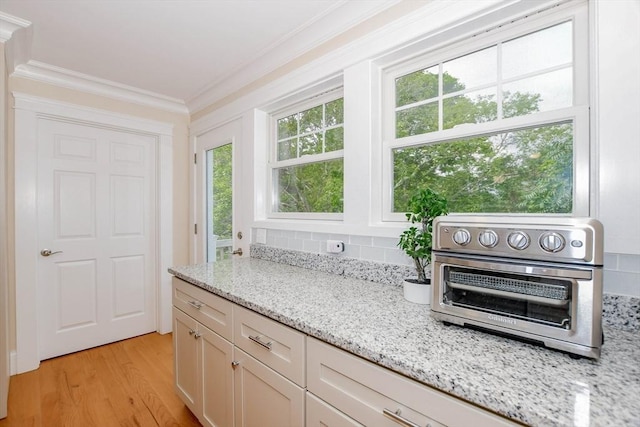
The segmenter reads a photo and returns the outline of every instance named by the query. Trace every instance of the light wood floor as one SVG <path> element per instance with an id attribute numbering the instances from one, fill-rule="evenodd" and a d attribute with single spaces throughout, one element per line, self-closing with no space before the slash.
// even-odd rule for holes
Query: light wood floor
<path id="1" fill-rule="evenodd" d="M 172 426 L 200 426 L 197 420 L 176 395 L 173 388 L 173 363 L 171 334 L 163 335 L 154 333 L 44 361 L 38 370 L 10 377 L 8 417 L 0 421 L 0 427 L 50 427 L 129 426 L 133 427 Z"/>

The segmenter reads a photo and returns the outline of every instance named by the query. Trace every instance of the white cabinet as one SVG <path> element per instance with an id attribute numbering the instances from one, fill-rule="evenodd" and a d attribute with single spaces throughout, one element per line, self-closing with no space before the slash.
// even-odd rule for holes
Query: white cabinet
<path id="1" fill-rule="evenodd" d="M 236 427 L 272 426 L 285 427 L 379 426 L 383 427 L 412 426 L 464 426 L 485 427 L 517 425 L 506 419 L 360 358 L 180 280 L 174 277 L 174 324 L 175 388 L 180 397 L 205 426 Z"/>
<path id="2" fill-rule="evenodd" d="M 194 414 L 198 414 L 201 407 L 200 399 L 201 397 L 198 391 L 198 378 L 201 372 L 197 359 L 198 355 L 198 342 L 194 340 L 193 335 L 198 328 L 198 323 L 193 319 L 174 307 L 173 310 L 173 333 L 174 355 L 174 368 L 175 388 L 177 393 L 187 406 Z"/>
<path id="3" fill-rule="evenodd" d="M 232 311 L 233 303 L 195 286 L 174 277 L 172 279 L 173 288 L 172 301 L 174 306 L 229 341 L 232 341 Z"/>
<path id="4" fill-rule="evenodd" d="M 174 363 L 175 387 L 178 394 L 203 425 L 209 427 L 233 426 L 233 372 L 231 365 L 233 354 L 233 346 L 230 341 L 232 334 L 232 303 L 173 277 L 173 315 Z"/>
<path id="5" fill-rule="evenodd" d="M 305 377 L 305 335 L 295 330 L 237 305 L 234 309 L 234 344 L 249 354 L 303 388 L 306 384 Z"/>
<path id="6" fill-rule="evenodd" d="M 306 427 L 362 427 L 362 425 L 326 403 L 307 391 L 306 396 Z"/>
<path id="7" fill-rule="evenodd" d="M 235 360 L 238 364 L 235 369 L 235 406 L 236 426 L 251 427 L 277 426 L 282 427 L 299 427 L 304 425 L 304 396 L 305 390 L 287 379 L 246 353 L 236 347 L 235 352 Z"/>
<path id="8" fill-rule="evenodd" d="M 175 385 L 176 392 L 204 426 L 230 427 L 235 426 L 247 427 L 258 426 L 299 427 L 304 425 L 305 391 L 305 335 L 178 279 L 173 278 L 173 317 Z"/>
<path id="9" fill-rule="evenodd" d="M 304 425 L 305 362 L 305 335 L 297 331 L 242 307 L 234 306 L 234 336 L 236 369 L 235 374 L 235 384 L 236 426 L 248 427 L 259 426 L 297 427 Z"/>
<path id="10" fill-rule="evenodd" d="M 469 426 L 480 427 L 511 426 L 515 425 L 504 418 L 493 414 L 400 375 L 308 336 L 307 341 L 307 373 L 308 391 L 328 403 L 355 420 L 367 426 L 395 427 L 399 425 L 442 426 Z"/>
<path id="11" fill-rule="evenodd" d="M 232 344 L 174 306 L 173 311 L 173 320 L 175 387 L 177 393 L 189 408 L 204 426 L 215 427 L 233 426 L 233 371 L 231 367 L 233 352 Z"/>

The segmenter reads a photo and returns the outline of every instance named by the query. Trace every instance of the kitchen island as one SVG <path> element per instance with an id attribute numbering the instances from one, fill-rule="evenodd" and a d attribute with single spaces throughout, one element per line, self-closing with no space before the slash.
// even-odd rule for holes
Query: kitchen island
<path id="1" fill-rule="evenodd" d="M 254 258 L 245 258 L 212 263 L 170 268 L 169 272 L 178 278 L 297 330 L 424 384 L 524 424 L 539 426 L 640 426 L 640 332 L 605 327 L 605 342 L 600 360 L 574 359 L 564 353 L 477 331 L 443 324 L 431 318 L 428 306 L 415 305 L 404 300 L 400 287 L 337 275 Z"/>

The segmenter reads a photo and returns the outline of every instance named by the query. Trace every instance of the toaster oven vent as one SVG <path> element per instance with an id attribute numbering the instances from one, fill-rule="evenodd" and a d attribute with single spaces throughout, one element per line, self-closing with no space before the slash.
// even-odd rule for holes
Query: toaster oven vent
<path id="1" fill-rule="evenodd" d="M 449 270 L 449 281 L 456 282 L 465 285 L 509 292 L 521 294 L 560 300 L 568 300 L 569 296 L 571 285 L 567 284 L 540 283 L 512 278 L 471 273 Z"/>

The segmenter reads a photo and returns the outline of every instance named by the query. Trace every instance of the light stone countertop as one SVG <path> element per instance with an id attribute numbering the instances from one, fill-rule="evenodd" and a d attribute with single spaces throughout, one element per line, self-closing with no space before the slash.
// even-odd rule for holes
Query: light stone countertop
<path id="1" fill-rule="evenodd" d="M 538 426 L 640 426 L 640 332 L 604 327 L 605 339 L 600 360 L 573 359 L 564 353 L 456 326 L 446 326 L 430 317 L 429 307 L 406 302 L 399 287 L 361 280 L 254 258 L 245 258 L 207 264 L 173 267 L 168 271 L 177 277 L 229 300 L 420 382 L 464 399 L 523 423 Z"/>

